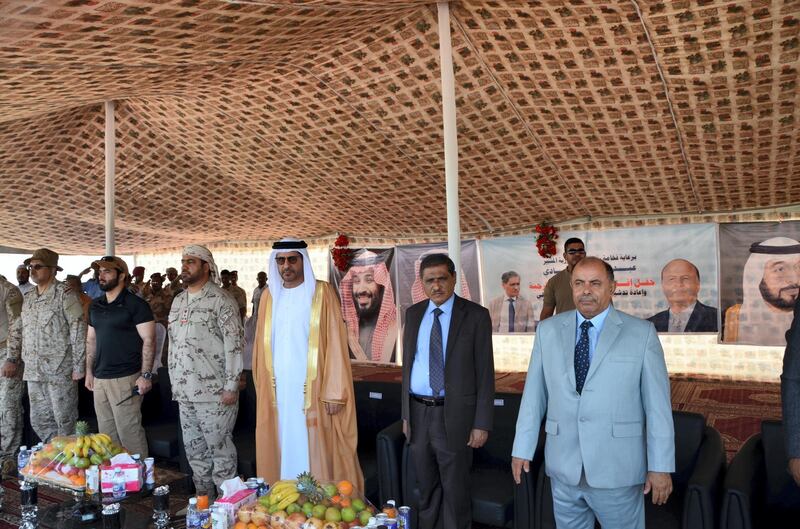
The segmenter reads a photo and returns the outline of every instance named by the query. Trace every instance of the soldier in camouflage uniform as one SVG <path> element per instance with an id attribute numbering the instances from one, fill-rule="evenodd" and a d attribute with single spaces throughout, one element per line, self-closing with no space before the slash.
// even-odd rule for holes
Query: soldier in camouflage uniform
<path id="1" fill-rule="evenodd" d="M 174 400 L 178 401 L 186 455 L 194 474 L 193 479 L 198 492 L 215 496 L 215 484 L 218 488 L 223 481 L 237 475 L 237 453 L 231 436 L 238 411 L 238 385 L 242 364 L 243 330 L 236 302 L 215 283 L 217 270 L 210 251 L 202 246 L 191 245 L 183 249 L 181 277 L 187 289 L 174 298 L 169 315 L 169 357 L 168 364 Z"/>
<path id="2" fill-rule="evenodd" d="M 161 323 L 166 327 L 167 323 L 167 319 L 172 301 L 173 295 L 167 290 L 162 287 L 164 279 L 160 273 L 155 273 L 150 276 L 150 286 L 149 291 L 145 298 L 151 309 L 156 323 Z"/>
<path id="3" fill-rule="evenodd" d="M 15 322 L 9 337 L 9 341 L 21 340 L 21 357 L 25 364 L 23 379 L 27 382 L 30 404 L 31 423 L 34 430 L 43 441 L 48 442 L 53 436 L 73 434 L 78 414 L 78 381 L 84 377 L 85 369 L 86 326 L 80 301 L 75 294 L 66 291 L 66 285 L 55 279 L 56 271 L 62 270 L 58 265 L 58 254 L 48 249 L 38 249 L 25 263 L 31 271 L 31 277 L 38 287 L 25 294 L 20 318 Z"/>
<path id="4" fill-rule="evenodd" d="M 3 364 L 0 374 L 0 469 L 11 465 L 16 448 L 22 441 L 23 420 L 22 415 L 22 396 L 23 392 L 22 369 L 19 350 L 20 342 L 10 343 L 9 332 L 19 317 L 21 310 L 23 298 L 19 289 L 0 274 L 0 360 Z"/>

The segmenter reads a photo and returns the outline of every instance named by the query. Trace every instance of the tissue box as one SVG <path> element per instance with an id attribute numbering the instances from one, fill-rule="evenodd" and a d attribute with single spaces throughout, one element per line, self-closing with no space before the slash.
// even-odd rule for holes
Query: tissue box
<path id="1" fill-rule="evenodd" d="M 256 491 L 253 489 L 243 489 L 232 494 L 216 500 L 214 504 L 221 505 L 227 513 L 229 525 L 232 525 L 235 521 L 236 514 L 240 507 L 256 502 Z"/>
<path id="2" fill-rule="evenodd" d="M 120 463 L 118 464 L 104 465 L 100 466 L 100 479 L 101 491 L 104 493 L 111 493 L 113 490 L 113 478 L 117 468 L 121 468 L 125 477 L 126 492 L 137 492 L 141 490 L 143 483 L 143 479 L 141 466 L 136 463 Z"/>

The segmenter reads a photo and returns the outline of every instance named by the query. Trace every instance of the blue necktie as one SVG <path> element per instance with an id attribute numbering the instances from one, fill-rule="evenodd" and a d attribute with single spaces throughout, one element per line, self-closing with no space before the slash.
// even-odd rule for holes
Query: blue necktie
<path id="1" fill-rule="evenodd" d="M 576 391 L 581 394 L 588 371 L 590 363 L 588 329 L 594 325 L 588 320 L 584 320 L 581 324 L 581 335 L 575 347 L 574 365 L 576 381 Z"/>
<path id="2" fill-rule="evenodd" d="M 509 332 L 514 332 L 514 325 L 515 315 L 514 300 L 509 298 L 509 308 L 508 315 L 509 321 L 508 328 Z"/>
<path id="3" fill-rule="evenodd" d="M 444 387 L 444 367 L 443 352 L 442 329 L 439 317 L 443 312 L 439 307 L 433 310 L 434 319 L 431 331 L 429 350 L 429 383 L 435 397 L 439 396 Z"/>

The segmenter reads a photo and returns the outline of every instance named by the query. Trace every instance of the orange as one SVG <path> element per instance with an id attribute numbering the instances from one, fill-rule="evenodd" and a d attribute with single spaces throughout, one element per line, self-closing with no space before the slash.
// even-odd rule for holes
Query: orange
<path id="1" fill-rule="evenodd" d="M 347 497 L 345 497 L 341 499 L 340 503 L 341 507 L 350 507 L 351 505 L 351 499 Z"/>
<path id="2" fill-rule="evenodd" d="M 353 492 L 353 485 L 350 481 L 342 480 L 337 484 L 337 488 L 339 493 L 345 496 L 350 496 Z"/>
<path id="3" fill-rule="evenodd" d="M 258 527 L 255 523 L 251 522 L 247 524 L 247 529 L 258 529 Z"/>
<path id="4" fill-rule="evenodd" d="M 243 522 L 239 521 L 237 521 L 234 526 L 233 529 L 247 529 L 247 524 Z"/>

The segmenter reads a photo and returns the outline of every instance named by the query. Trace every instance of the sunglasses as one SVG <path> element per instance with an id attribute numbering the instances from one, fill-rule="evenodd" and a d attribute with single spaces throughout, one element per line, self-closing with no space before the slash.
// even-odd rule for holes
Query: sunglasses
<path id="1" fill-rule="evenodd" d="M 26 267 L 29 271 L 30 270 L 38 271 L 44 268 L 52 268 L 52 267 L 45 265 L 40 264 L 36 264 L 34 265 L 29 265 Z"/>
<path id="2" fill-rule="evenodd" d="M 284 264 L 286 262 L 293 265 L 297 263 L 300 258 L 299 256 L 290 256 L 286 257 L 282 256 L 279 256 L 275 258 L 276 263 L 280 266 Z"/>

